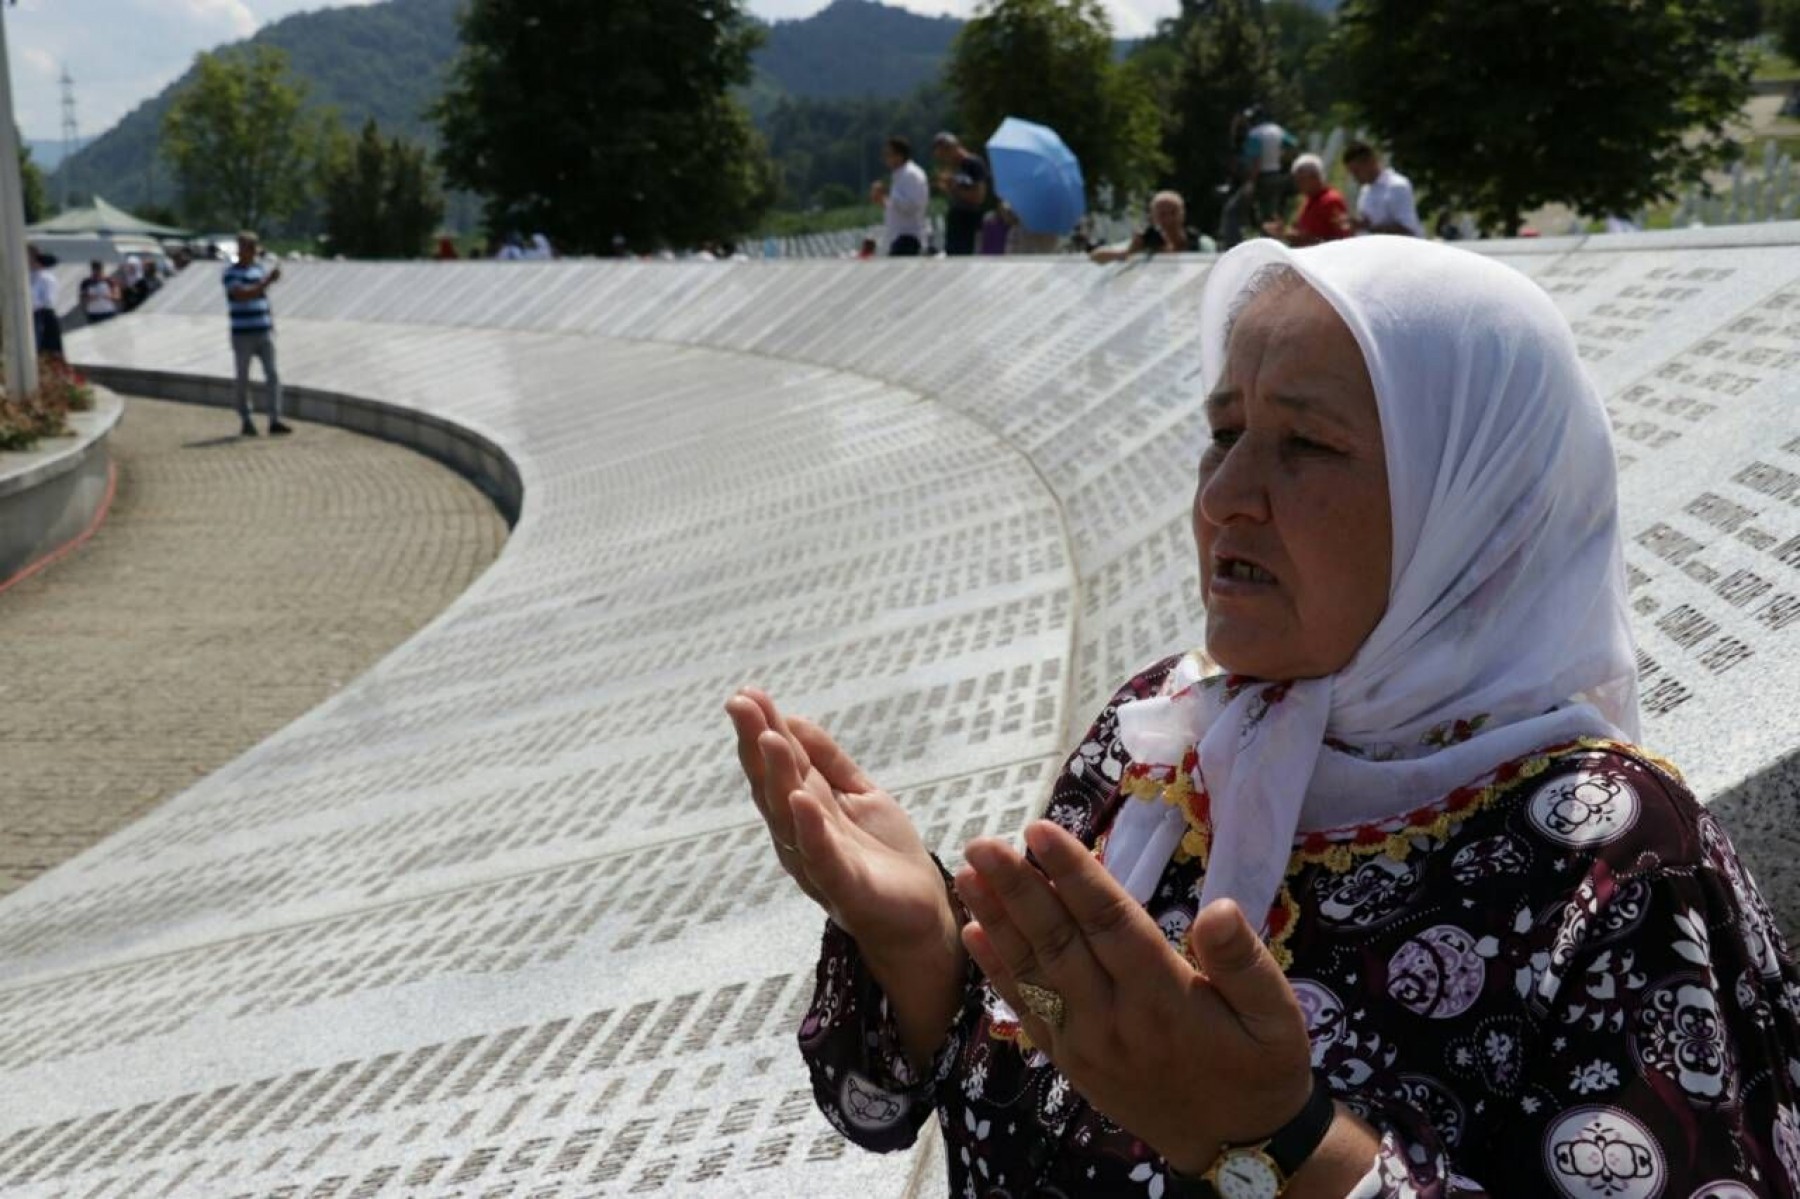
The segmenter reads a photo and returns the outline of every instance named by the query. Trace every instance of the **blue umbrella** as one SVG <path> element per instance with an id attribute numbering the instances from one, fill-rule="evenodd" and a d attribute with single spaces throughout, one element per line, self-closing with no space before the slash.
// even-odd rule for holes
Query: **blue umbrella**
<path id="1" fill-rule="evenodd" d="M 1017 214 L 1024 227 L 1037 233 L 1069 234 L 1085 213 L 1085 185 L 1079 162 L 1053 128 L 1008 116 L 986 144 L 997 195 Z"/>

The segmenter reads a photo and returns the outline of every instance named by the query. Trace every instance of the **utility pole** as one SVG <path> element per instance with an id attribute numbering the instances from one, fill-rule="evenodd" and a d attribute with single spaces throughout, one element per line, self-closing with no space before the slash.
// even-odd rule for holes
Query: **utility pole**
<path id="1" fill-rule="evenodd" d="M 36 392 L 38 380 L 35 334 L 31 321 L 28 269 L 25 251 L 23 201 L 17 126 L 15 122 L 5 36 L 4 12 L 0 9 L 0 347 L 4 352 L 4 382 L 7 396 L 17 399 Z"/>
<path id="2" fill-rule="evenodd" d="M 61 182 L 59 208 L 66 211 L 69 207 L 70 175 L 68 164 L 79 148 L 74 83 L 65 62 L 60 79 L 61 89 L 62 123 L 61 132 L 63 153 L 60 168 Z"/>

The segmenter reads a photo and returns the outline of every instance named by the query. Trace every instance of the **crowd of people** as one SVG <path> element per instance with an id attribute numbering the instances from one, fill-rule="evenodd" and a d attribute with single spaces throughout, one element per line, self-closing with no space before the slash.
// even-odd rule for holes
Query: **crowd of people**
<path id="1" fill-rule="evenodd" d="M 89 274 L 80 281 L 74 313 L 83 324 L 97 325 L 139 308 L 161 289 L 165 281 L 163 263 L 154 255 L 126 254 L 111 270 L 103 259 L 90 260 Z M 28 272 L 34 331 L 38 353 L 59 362 L 63 359 L 62 327 L 57 280 L 52 268 L 58 264 L 57 256 L 32 245 L 28 249 Z"/>
<path id="2" fill-rule="evenodd" d="M 80 284 L 80 308 L 88 324 L 98 324 L 138 308 L 163 287 L 160 265 L 156 259 L 130 254 L 110 273 L 102 260 L 91 260 L 89 274 Z"/>
<path id="3" fill-rule="evenodd" d="M 857 257 L 912 257 L 939 252 L 946 256 L 1053 252 L 1071 243 L 1098 263 L 1120 262 L 1144 254 L 1224 251 L 1248 237 L 1265 236 L 1297 248 L 1371 233 L 1424 237 L 1411 181 L 1386 164 L 1375 147 L 1357 140 L 1342 153 L 1341 167 L 1358 186 L 1354 207 L 1330 180 L 1329 166 L 1317 153 L 1296 154 L 1298 139 L 1258 109 L 1250 109 L 1238 119 L 1239 148 L 1216 236 L 1205 235 L 1191 225 L 1186 199 L 1173 190 L 1158 191 L 1148 203 L 1147 222 L 1122 245 L 1097 245 L 1087 228 L 1075 229 L 1071 238 L 1027 230 L 996 189 L 987 163 L 951 132 L 937 134 L 930 149 L 936 171 L 928 177 L 905 136 L 888 137 L 881 156 L 888 175 L 871 186 L 870 200 L 884 210 L 881 233 L 865 241 Z M 933 190 L 945 199 L 942 245 L 934 246 L 930 210 Z"/>

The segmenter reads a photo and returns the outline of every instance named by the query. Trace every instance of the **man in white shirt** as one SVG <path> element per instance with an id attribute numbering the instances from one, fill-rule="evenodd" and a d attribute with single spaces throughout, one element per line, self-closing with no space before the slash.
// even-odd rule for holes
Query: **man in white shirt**
<path id="1" fill-rule="evenodd" d="M 1343 152 L 1342 161 L 1361 188 L 1357 202 L 1358 213 L 1355 224 L 1358 233 L 1376 233 L 1423 237 L 1424 229 L 1417 213 L 1413 188 L 1409 178 L 1384 165 L 1375 150 L 1368 143 L 1354 142 Z"/>
<path id="2" fill-rule="evenodd" d="M 883 243 L 889 256 L 917 256 L 921 254 L 927 233 L 927 209 L 929 201 L 929 185 L 923 169 L 912 161 L 910 142 L 900 135 L 887 138 L 883 151 L 883 160 L 891 173 L 891 184 L 878 180 L 871 186 L 871 201 L 885 207 Z"/>
<path id="3" fill-rule="evenodd" d="M 56 310 L 57 294 L 57 281 L 50 268 L 55 262 L 54 257 L 43 255 L 34 247 L 28 247 L 28 256 L 30 268 L 30 290 L 33 306 L 33 315 L 38 355 L 51 357 L 60 363 L 63 359 L 60 319 Z"/>

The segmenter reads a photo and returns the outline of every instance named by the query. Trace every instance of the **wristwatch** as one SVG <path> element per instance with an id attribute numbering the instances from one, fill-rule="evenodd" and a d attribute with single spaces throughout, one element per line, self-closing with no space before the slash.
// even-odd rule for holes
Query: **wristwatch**
<path id="1" fill-rule="evenodd" d="M 1222 1199 L 1278 1199 L 1291 1180 L 1323 1140 L 1335 1117 L 1335 1104 L 1328 1086 L 1315 1074 L 1312 1091 L 1302 1111 L 1268 1138 L 1246 1143 L 1224 1145 L 1211 1167 L 1200 1177 L 1202 1193 Z"/>

